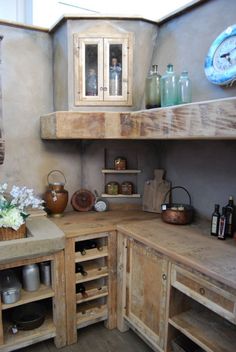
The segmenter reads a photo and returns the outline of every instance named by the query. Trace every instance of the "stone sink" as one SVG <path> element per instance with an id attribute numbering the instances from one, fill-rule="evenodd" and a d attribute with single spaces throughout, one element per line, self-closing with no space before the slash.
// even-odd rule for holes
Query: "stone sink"
<path id="1" fill-rule="evenodd" d="M 45 216 L 40 216 L 36 217 L 29 217 L 26 222 L 27 232 L 27 237 L 22 239 L 18 239 L 5 241 L 0 241 L 0 263 L 5 263 L 12 262 L 18 259 L 24 259 L 32 257 L 51 254 L 55 252 L 59 251 L 65 248 L 65 236 L 62 230 L 61 230 L 51 221 Z"/>

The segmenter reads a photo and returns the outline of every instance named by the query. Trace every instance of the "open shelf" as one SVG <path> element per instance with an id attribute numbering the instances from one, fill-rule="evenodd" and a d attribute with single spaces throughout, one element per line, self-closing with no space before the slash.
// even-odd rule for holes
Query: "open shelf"
<path id="1" fill-rule="evenodd" d="M 42 284 L 41 284 L 39 289 L 36 291 L 30 292 L 23 289 L 21 291 L 21 299 L 18 301 L 14 303 L 10 304 L 2 304 L 2 310 L 4 310 L 21 305 L 32 302 L 44 299 L 49 298 L 54 296 L 54 292 L 51 287 L 46 286 Z"/>
<path id="2" fill-rule="evenodd" d="M 123 195 L 124 194 L 112 195 L 104 193 L 103 193 L 101 196 L 105 198 L 139 198 L 142 196 L 139 194 Z"/>
<path id="3" fill-rule="evenodd" d="M 1 352 L 6 352 L 21 348 L 28 346 L 32 344 L 32 339 L 36 343 L 56 336 L 56 329 L 54 325 L 51 317 L 47 317 L 42 325 L 36 329 L 23 331 L 23 330 L 18 331 L 15 335 L 11 333 L 11 327 L 9 323 L 4 323 L 4 345 L 1 345 L 0 348 Z"/>
<path id="4" fill-rule="evenodd" d="M 100 304 L 93 302 L 89 302 L 82 305 L 79 305 L 77 309 L 77 318 L 76 316 L 77 322 L 77 328 L 81 328 L 89 325 L 93 323 L 105 320 L 108 318 L 108 312 L 107 305 L 105 304 Z"/>
<path id="5" fill-rule="evenodd" d="M 228 322 L 214 313 L 206 309 L 198 310 L 192 309 L 177 315 L 169 319 L 169 324 L 170 324 L 185 335 L 202 348 L 207 352 L 235 352 L 236 340 L 236 326 Z"/>
<path id="6" fill-rule="evenodd" d="M 102 169 L 102 173 L 105 174 L 136 174 L 141 173 L 141 170 L 137 169 L 129 169 L 123 170 L 107 169 Z"/>
<path id="7" fill-rule="evenodd" d="M 81 262 L 96 259 L 108 256 L 108 253 L 107 246 L 102 246 L 104 247 L 98 248 L 100 249 L 96 248 L 86 250 L 86 254 L 81 254 L 81 252 L 76 252 L 75 255 L 75 262 Z"/>
<path id="8" fill-rule="evenodd" d="M 76 273 L 76 283 L 81 283 L 97 279 L 108 276 L 108 267 L 105 265 L 100 265 L 95 261 L 91 261 L 93 262 L 86 262 L 83 266 L 84 269 L 87 273 L 87 275 L 83 275 L 80 273 Z"/>

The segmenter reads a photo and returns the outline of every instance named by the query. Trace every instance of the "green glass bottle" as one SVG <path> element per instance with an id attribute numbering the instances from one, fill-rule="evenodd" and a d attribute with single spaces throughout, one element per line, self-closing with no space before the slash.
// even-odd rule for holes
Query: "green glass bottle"
<path id="1" fill-rule="evenodd" d="M 145 103 L 146 109 L 157 108 L 161 106 L 160 86 L 160 80 L 161 76 L 158 72 L 158 65 L 152 65 L 152 69 L 146 79 L 145 92 Z"/>
<path id="2" fill-rule="evenodd" d="M 179 104 L 178 103 L 178 83 L 179 77 L 175 73 L 173 69 L 173 65 L 168 63 L 166 73 L 161 78 L 161 106 L 164 107 L 170 106 Z"/>
<path id="3" fill-rule="evenodd" d="M 178 83 L 178 103 L 180 104 L 191 103 L 192 101 L 192 92 L 191 81 L 189 78 L 188 73 L 187 71 L 183 71 L 180 76 Z"/>

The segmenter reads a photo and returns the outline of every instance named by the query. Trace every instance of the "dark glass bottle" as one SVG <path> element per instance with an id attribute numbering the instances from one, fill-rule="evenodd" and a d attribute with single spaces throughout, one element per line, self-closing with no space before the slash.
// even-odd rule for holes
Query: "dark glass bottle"
<path id="1" fill-rule="evenodd" d="M 152 65 L 152 69 L 146 79 L 145 92 L 145 105 L 146 109 L 157 108 L 161 106 L 160 83 L 161 76 L 158 72 L 158 65 Z"/>
<path id="2" fill-rule="evenodd" d="M 79 264 L 81 263 L 76 263 L 76 273 L 80 273 L 84 276 L 88 275 L 87 274 L 87 273 L 84 269 L 83 265 Z"/>
<path id="3" fill-rule="evenodd" d="M 226 235 L 229 237 L 233 237 L 233 229 L 234 211 L 234 203 L 233 198 L 231 195 L 229 198 L 228 204 L 226 206 L 226 215 L 227 219 L 226 230 Z"/>
<path id="4" fill-rule="evenodd" d="M 220 215 L 219 210 L 219 204 L 215 204 L 215 208 L 213 214 L 212 213 L 211 224 L 211 235 L 218 236 L 219 226 Z"/>
<path id="5" fill-rule="evenodd" d="M 76 286 L 76 293 L 81 293 L 83 298 L 87 298 L 88 296 L 86 292 L 86 289 L 84 285 L 83 284 L 79 284 L 77 285 Z"/>
<path id="6" fill-rule="evenodd" d="M 226 230 L 227 220 L 226 211 L 226 207 L 223 207 L 222 210 L 222 215 L 220 216 L 219 225 L 218 235 L 218 239 L 225 240 L 226 236 Z"/>

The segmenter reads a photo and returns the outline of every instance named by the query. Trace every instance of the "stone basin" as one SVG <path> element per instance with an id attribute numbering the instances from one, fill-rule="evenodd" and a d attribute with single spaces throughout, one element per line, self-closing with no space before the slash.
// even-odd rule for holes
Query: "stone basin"
<path id="1" fill-rule="evenodd" d="M 29 217 L 26 222 L 27 232 L 27 237 L 25 238 L 5 241 L 0 241 L 0 263 L 5 263 L 12 262 L 18 259 L 34 257 L 38 256 L 51 254 L 55 252 L 59 251 L 65 248 L 65 236 L 62 230 L 57 227 L 54 223 L 45 216 L 39 216 L 37 217 Z"/>

